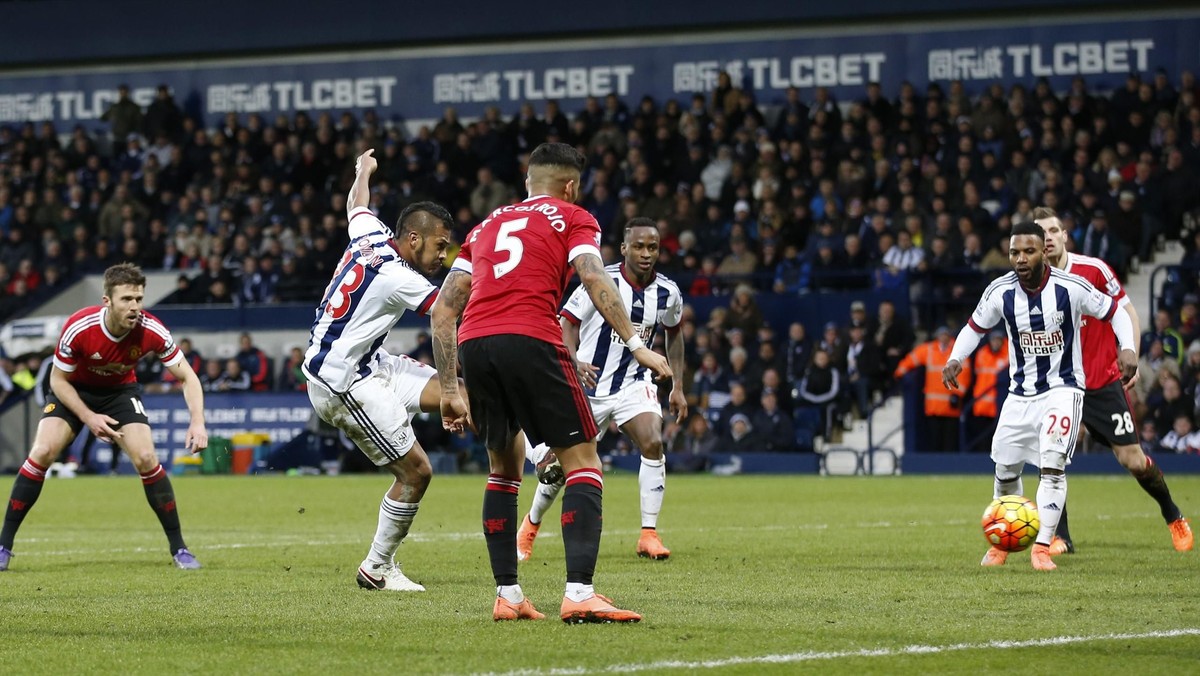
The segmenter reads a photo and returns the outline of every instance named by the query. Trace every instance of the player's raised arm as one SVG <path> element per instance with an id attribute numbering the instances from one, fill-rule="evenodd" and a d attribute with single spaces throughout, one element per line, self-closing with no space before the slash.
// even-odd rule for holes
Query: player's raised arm
<path id="1" fill-rule="evenodd" d="M 166 368 L 181 384 L 185 401 L 189 411 L 190 421 L 185 442 L 185 449 L 194 454 L 203 450 L 207 447 L 208 439 L 204 417 L 204 399 L 203 390 L 199 379 L 186 359 L 182 359 Z"/>
<path id="2" fill-rule="evenodd" d="M 638 362 L 656 374 L 657 378 L 672 377 L 672 371 L 665 357 L 654 352 L 647 347 L 640 336 L 636 336 L 630 319 L 621 299 L 619 291 L 616 285 L 605 271 L 601 259 L 591 252 L 578 254 L 571 262 L 574 268 L 597 310 L 623 341 Z"/>
<path id="3" fill-rule="evenodd" d="M 456 268 L 451 270 L 444 282 L 431 311 L 431 321 L 433 352 L 441 390 L 441 411 L 444 428 L 458 433 L 471 423 L 467 405 L 458 388 L 457 342 L 457 323 L 465 308 L 471 292 L 471 275 L 464 270 Z"/>
<path id="4" fill-rule="evenodd" d="M 369 206 L 370 198 L 369 179 L 379 165 L 373 155 L 374 149 L 369 149 L 356 159 L 355 166 L 356 177 L 349 190 L 346 205 L 348 217 L 355 209 Z"/>

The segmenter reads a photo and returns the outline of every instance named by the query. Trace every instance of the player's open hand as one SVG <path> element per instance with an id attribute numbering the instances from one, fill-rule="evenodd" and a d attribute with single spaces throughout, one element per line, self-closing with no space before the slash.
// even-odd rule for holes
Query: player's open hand
<path id="1" fill-rule="evenodd" d="M 942 381 L 944 386 L 949 390 L 959 389 L 957 378 L 962 370 L 962 364 L 957 360 L 950 360 L 943 369 L 942 374 Z"/>
<path id="2" fill-rule="evenodd" d="M 461 395 L 455 394 L 453 395 L 443 395 L 440 400 L 440 410 L 444 429 L 457 434 L 472 426 L 468 405 Z"/>
<path id="3" fill-rule="evenodd" d="M 365 171 L 368 176 L 374 173 L 377 168 L 378 164 L 377 160 L 373 156 L 374 149 L 369 149 L 356 159 L 355 166 L 355 173 L 357 175 Z"/>
<path id="4" fill-rule="evenodd" d="M 1136 384 L 1139 376 L 1137 354 L 1132 350 L 1126 349 L 1119 352 L 1118 359 L 1118 364 L 1124 389 L 1128 390 Z"/>
<path id="5" fill-rule="evenodd" d="M 633 356 L 639 364 L 651 370 L 655 375 L 655 380 L 673 377 L 673 373 L 665 356 L 664 356 L 645 347 L 642 347 L 632 352 Z"/>
<path id="6" fill-rule="evenodd" d="M 576 363 L 578 376 L 582 384 L 585 388 L 594 388 L 597 383 L 597 376 L 599 372 L 598 368 L 587 362 L 577 360 Z"/>
<path id="7" fill-rule="evenodd" d="M 117 430 L 118 421 L 109 416 L 97 413 L 93 413 L 86 421 L 87 426 L 94 436 L 103 441 L 111 443 L 123 437 L 123 433 Z"/>
<path id="8" fill-rule="evenodd" d="M 676 416 L 676 422 L 681 424 L 686 418 L 688 414 L 688 403 L 686 397 L 680 388 L 672 388 L 669 397 L 669 411 Z"/>
<path id="9" fill-rule="evenodd" d="M 192 454 L 197 454 L 207 448 L 208 442 L 208 435 L 204 423 L 193 423 L 188 427 L 185 443 L 185 450 Z"/>

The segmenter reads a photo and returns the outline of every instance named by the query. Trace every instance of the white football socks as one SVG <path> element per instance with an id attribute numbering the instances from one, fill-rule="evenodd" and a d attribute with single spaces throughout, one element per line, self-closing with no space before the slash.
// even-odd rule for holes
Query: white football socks
<path id="1" fill-rule="evenodd" d="M 1040 529 L 1036 540 L 1036 544 L 1049 545 L 1053 538 L 1061 516 L 1067 493 L 1066 475 L 1052 474 L 1041 475 L 1037 492 L 1037 501 L 1040 524 Z"/>
<path id="2" fill-rule="evenodd" d="M 419 503 L 405 503 L 392 500 L 385 495 L 380 505 L 377 530 L 366 561 L 374 566 L 392 562 L 396 551 L 407 534 L 419 507 Z"/>
<path id="3" fill-rule="evenodd" d="M 639 485 L 642 528 L 656 528 L 658 518 L 662 505 L 665 492 L 666 473 L 665 468 L 665 457 L 654 460 L 642 456 L 639 472 Z"/>
<path id="4" fill-rule="evenodd" d="M 581 602 L 590 598 L 595 595 L 594 588 L 591 584 L 576 583 L 566 582 L 565 596 L 573 602 Z"/>
<path id="5" fill-rule="evenodd" d="M 564 484 L 557 484 L 551 485 L 538 483 L 534 495 L 534 499 L 529 514 L 530 521 L 535 524 L 540 524 L 546 511 L 551 507 L 558 494 L 562 489 Z"/>
<path id="6" fill-rule="evenodd" d="M 511 603 L 518 604 L 524 601 L 525 597 L 519 584 L 513 585 L 501 585 L 497 586 L 497 595 L 502 598 Z"/>

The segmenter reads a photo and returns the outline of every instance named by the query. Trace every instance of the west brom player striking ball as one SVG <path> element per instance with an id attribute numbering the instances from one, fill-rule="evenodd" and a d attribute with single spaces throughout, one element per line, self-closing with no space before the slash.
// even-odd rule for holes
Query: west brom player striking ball
<path id="1" fill-rule="evenodd" d="M 1083 423 L 1090 434 L 1111 447 L 1118 460 L 1158 504 L 1171 534 L 1174 548 L 1179 551 L 1187 551 L 1193 548 L 1193 536 L 1189 523 L 1173 500 L 1161 470 L 1141 448 L 1134 419 L 1125 391 L 1132 382 L 1122 389 L 1116 364 L 1116 341 L 1110 326 L 1085 317 L 1080 331 L 1084 355 L 1083 362 L 1087 385 L 1083 406 Z M 1140 332 L 1137 312 L 1111 269 L 1103 260 L 1066 251 L 1068 235 L 1052 209 L 1039 207 L 1033 211 L 1034 220 L 1046 231 L 1046 259 L 1053 267 L 1082 277 L 1113 298 L 1130 318 L 1137 352 Z M 1064 505 L 1057 538 L 1051 549 L 1052 554 L 1075 550 L 1067 528 L 1067 511 Z"/>
<path id="2" fill-rule="evenodd" d="M 397 221 L 397 236 L 367 209 L 370 199 L 369 180 L 378 165 L 370 149 L 356 161 L 356 177 L 347 197 L 350 243 L 336 269 L 319 306 L 302 367 L 309 380 L 308 395 L 315 410 L 322 419 L 343 431 L 371 461 L 391 472 L 395 479 L 380 504 L 376 535 L 355 579 L 362 589 L 424 592 L 424 587 L 405 577 L 393 557 L 409 530 L 433 471 L 411 428 L 411 419 L 421 411 L 436 412 L 441 394 L 434 369 L 408 357 L 391 355 L 381 348 L 395 322 L 408 309 L 424 314 L 433 303 L 438 291 L 423 275 L 434 274 L 443 265 L 449 240 L 450 214 L 432 202 L 418 202 L 406 207 Z"/>
<path id="3" fill-rule="evenodd" d="M 1045 233 L 1037 223 L 1021 223 L 1011 229 L 1010 262 L 1015 270 L 989 284 L 966 326 L 961 330 L 943 373 L 944 386 L 955 389 L 963 360 L 971 354 L 991 327 L 1003 324 L 1009 338 L 1010 388 L 1000 414 L 990 456 L 996 464 L 994 497 L 1022 493 L 1021 472 L 1025 462 L 1039 466 L 1041 474 L 1036 498 L 1042 524 L 1030 556 L 1033 568 L 1045 571 L 1056 569 L 1049 550 L 1067 494 L 1065 468 L 1074 449 L 1082 422 L 1083 397 L 1086 386 L 1080 335 L 1084 314 L 1110 322 L 1122 349 L 1118 357 L 1123 382 L 1136 377 L 1137 364 L 1132 325 L 1127 314 L 1119 311 L 1117 302 L 1080 277 L 1049 267 L 1044 261 Z M 1008 553 L 992 546 L 980 563 L 985 566 L 1003 565 Z"/>
<path id="4" fill-rule="evenodd" d="M 575 358 L 601 436 L 613 420 L 641 451 L 639 485 L 642 529 L 636 548 L 637 555 L 658 560 L 670 557 L 657 531 L 657 522 L 667 486 L 662 438 L 662 409 L 649 371 L 634 364 L 630 351 L 617 340 L 611 326 L 599 315 L 585 288 L 578 287 L 559 314 L 566 348 Z M 642 217 L 627 222 L 621 250 L 625 262 L 604 268 L 617 285 L 637 334 L 650 346 L 659 326 L 666 328 L 668 361 L 675 376 L 669 398 L 670 409 L 680 423 L 687 417 L 688 406 L 681 384 L 685 367 L 683 341 L 677 336 L 683 303 L 677 284 L 654 271 L 661 243 L 655 221 Z M 518 532 L 518 560 L 529 560 L 543 516 L 563 486 L 560 473 L 558 480 L 538 485 L 530 513 L 524 519 Z M 527 458 L 537 467 L 552 459 L 547 445 L 529 448 Z"/>
<path id="5" fill-rule="evenodd" d="M 567 582 L 559 616 L 566 622 L 637 622 L 641 615 L 617 608 L 592 588 L 601 535 L 603 478 L 595 441 L 598 431 L 570 354 L 564 345 L 556 314 L 573 268 L 599 312 L 638 362 L 662 378 L 672 375 L 666 359 L 647 348 L 633 327 L 616 286 L 604 269 L 599 250 L 600 227 L 590 214 L 571 203 L 577 200 L 584 157 L 566 143 L 544 143 L 529 155 L 526 188 L 530 197 L 519 204 L 498 208 L 469 234 L 433 309 L 433 345 L 442 388 L 443 425 L 454 430 L 473 420 L 489 452 L 490 472 L 483 500 L 483 527 L 496 589 L 493 620 L 539 619 L 544 617 L 525 596 L 518 582 L 516 540 L 518 520 L 517 501 L 525 456 L 522 428 L 532 443 L 548 443 L 560 461 L 567 478 L 562 507 L 562 534 L 566 556 Z M 469 412 L 454 378 L 460 352 L 470 396 Z M 463 314 L 461 330 L 455 324 Z"/>
<path id="6" fill-rule="evenodd" d="M 0 571 L 7 570 L 17 529 L 40 495 L 48 468 L 85 426 L 98 438 L 124 450 L 141 476 L 145 494 L 166 535 L 175 566 L 193 570 L 201 567 L 184 542 L 172 483 L 159 462 L 134 370 L 144 355 L 153 353 L 181 383 L 190 418 L 184 448 L 195 453 L 207 447 L 202 386 L 164 325 L 143 309 L 146 278 L 139 268 L 125 262 L 105 270 L 103 304 L 82 309 L 68 318 L 56 349 L 50 376 L 51 393 L 47 399 L 30 453 L 14 483 L 0 537 Z"/>

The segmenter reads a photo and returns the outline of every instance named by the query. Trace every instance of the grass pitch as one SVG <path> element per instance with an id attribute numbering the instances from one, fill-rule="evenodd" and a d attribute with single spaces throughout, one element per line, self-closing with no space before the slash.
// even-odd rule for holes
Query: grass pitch
<path id="1" fill-rule="evenodd" d="M 754 673 L 1010 673 L 1035 667 L 1041 673 L 1194 673 L 1200 651 L 1200 552 L 1176 553 L 1154 503 L 1127 477 L 1070 477 L 1072 528 L 1080 553 L 1058 558 L 1059 570 L 1048 575 L 1031 570 L 1027 553 L 1013 555 L 1002 569 L 981 569 L 980 513 L 991 497 L 989 476 L 868 478 L 671 476 L 660 528 L 672 559 L 659 563 L 634 557 L 638 524 L 636 476 L 614 473 L 607 476 L 605 529 L 596 589 L 646 616 L 642 624 L 567 626 L 556 619 L 565 574 L 556 518 L 548 518 L 531 561 L 521 564 L 522 585 L 547 621 L 493 624 L 490 617 L 494 589 L 479 526 L 483 476 L 436 476 L 399 558 L 407 575 L 429 587 L 425 594 L 367 592 L 357 589 L 353 578 L 375 528 L 377 505 L 389 481 L 383 477 L 187 477 L 174 479 L 188 543 L 205 567 L 197 572 L 171 568 L 164 538 L 135 478 L 97 477 L 49 481 L 18 537 L 11 569 L 0 575 L 0 663 L 6 673 L 334 673 L 338 674 L 675 672 Z M 1200 477 L 1173 476 L 1169 483 L 1185 512 L 1200 513 Z M 533 478 L 527 477 L 520 504 L 525 511 L 532 496 Z M 1037 480 L 1026 476 L 1027 493 L 1033 494 Z"/>

